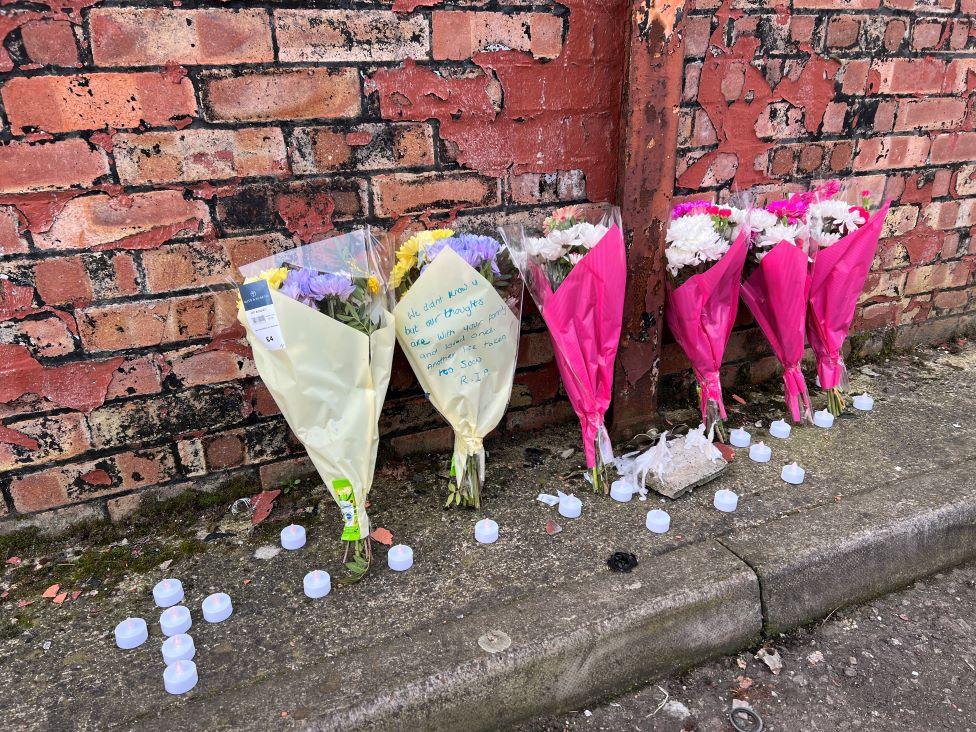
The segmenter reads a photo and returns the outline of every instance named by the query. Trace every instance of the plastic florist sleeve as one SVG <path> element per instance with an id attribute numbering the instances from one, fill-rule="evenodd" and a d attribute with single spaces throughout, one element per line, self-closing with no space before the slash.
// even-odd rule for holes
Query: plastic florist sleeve
<path id="1" fill-rule="evenodd" d="M 360 575 L 368 568 L 370 523 L 366 511 L 366 499 L 372 483 L 379 439 L 378 420 L 390 377 L 395 338 L 386 285 L 374 257 L 374 241 L 367 229 L 300 247 L 242 267 L 240 321 L 244 324 L 259 374 L 338 505 L 344 522 L 342 537 L 354 550 L 350 571 Z"/>
<path id="2" fill-rule="evenodd" d="M 741 287 L 741 295 L 784 368 L 783 380 L 786 403 L 793 423 L 813 424 L 807 387 L 801 368 L 805 338 L 805 321 L 810 281 L 809 277 L 808 238 L 804 222 L 810 194 L 794 194 L 790 199 L 772 202 L 764 209 L 750 211 L 751 226 L 755 231 L 746 267 L 746 275 Z"/>
<path id="3" fill-rule="evenodd" d="M 558 368 L 571 403 L 581 423 L 589 481 L 595 492 L 606 494 L 610 488 L 606 468 L 615 459 L 604 421 L 611 400 L 614 366 L 621 332 L 626 282 L 626 256 L 619 209 L 611 206 L 589 205 L 567 207 L 556 211 L 545 221 L 543 231 L 537 236 L 529 236 L 521 226 L 505 226 L 502 232 L 512 256 L 549 330 Z"/>
<path id="4" fill-rule="evenodd" d="M 702 420 L 710 434 L 714 426 L 720 440 L 726 440 L 723 420 L 727 419 L 719 373 L 727 343 L 737 315 L 741 276 L 748 245 L 746 226 L 735 222 L 743 218 L 743 211 L 704 202 L 688 202 L 675 207 L 666 235 L 666 256 L 669 275 L 665 316 L 669 329 L 691 363 L 698 383 Z"/>
<path id="5" fill-rule="evenodd" d="M 814 199 L 808 210 L 808 224 L 814 253 L 807 319 L 807 337 L 816 356 L 820 385 L 828 394 L 828 410 L 837 417 L 844 410 L 849 387 L 847 370 L 841 354 L 864 283 L 876 253 L 881 231 L 890 203 L 886 202 L 879 210 L 870 214 L 868 195 L 863 192 L 861 205 L 851 205 L 841 198 L 835 198 L 841 187 L 839 183 L 830 181 L 815 192 Z"/>
<path id="6" fill-rule="evenodd" d="M 454 429 L 455 443 L 447 505 L 479 507 L 485 472 L 484 438 L 497 426 L 509 404 L 516 364 L 521 314 L 521 284 L 510 274 L 504 277 L 500 260 L 500 243 L 492 237 L 457 233 L 447 228 L 415 233 L 398 248 L 390 282 L 396 289 L 399 301 L 395 309 L 396 336 L 422 388 L 434 406 Z"/>

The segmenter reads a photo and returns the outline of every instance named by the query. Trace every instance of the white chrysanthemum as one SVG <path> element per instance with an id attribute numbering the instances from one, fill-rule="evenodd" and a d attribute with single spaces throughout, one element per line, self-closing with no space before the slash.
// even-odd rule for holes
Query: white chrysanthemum
<path id="1" fill-rule="evenodd" d="M 838 233 L 821 232 L 819 235 L 815 236 L 816 242 L 821 248 L 830 246 L 840 240 L 842 234 Z"/>
<path id="2" fill-rule="evenodd" d="M 670 223 L 666 235 L 667 246 L 665 251 L 669 271 L 674 275 L 683 267 L 717 259 L 729 249 L 729 244 L 715 231 L 711 216 L 707 214 L 694 214 L 673 219 Z"/>
<path id="3" fill-rule="evenodd" d="M 775 223 L 771 226 L 761 231 L 757 242 L 757 246 L 766 248 L 770 248 L 783 241 L 785 241 L 795 246 L 798 245 L 798 239 L 801 229 L 800 225 Z"/>
<path id="4" fill-rule="evenodd" d="M 732 231 L 731 237 L 734 242 L 743 230 L 746 230 L 748 236 L 759 232 L 776 224 L 777 220 L 776 216 L 768 211 L 762 208 L 743 209 L 733 208 L 731 219 L 735 225 Z"/>
<path id="5" fill-rule="evenodd" d="M 608 227 L 582 222 L 566 229 L 553 231 L 549 234 L 548 238 L 558 243 L 566 249 L 581 248 L 589 249 L 595 246 L 604 236 L 609 231 Z"/>
<path id="6" fill-rule="evenodd" d="M 822 228 L 828 232 L 837 232 L 846 234 L 854 231 L 864 224 L 865 220 L 860 211 L 841 200 L 831 199 L 825 201 L 817 202 L 810 205 L 808 213 L 809 220 L 812 222 L 823 221 Z"/>
<path id="7" fill-rule="evenodd" d="M 548 237 L 526 237 L 524 241 L 524 250 L 527 256 L 547 261 L 553 261 L 560 258 L 566 252 L 566 247 L 555 237 L 551 235 Z M 553 232 L 554 235 L 559 232 Z"/>
<path id="8" fill-rule="evenodd" d="M 571 265 L 575 267 L 582 259 L 585 255 L 581 253 L 569 253 L 567 258 Z"/>

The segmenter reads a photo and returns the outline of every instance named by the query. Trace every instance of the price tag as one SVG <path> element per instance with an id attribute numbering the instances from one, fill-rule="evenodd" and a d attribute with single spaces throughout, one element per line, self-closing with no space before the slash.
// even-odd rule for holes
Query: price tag
<path id="1" fill-rule="evenodd" d="M 240 293 L 246 317 L 255 336 L 267 350 L 281 350 L 286 347 L 268 284 L 265 280 L 261 279 L 249 284 L 240 285 Z"/>

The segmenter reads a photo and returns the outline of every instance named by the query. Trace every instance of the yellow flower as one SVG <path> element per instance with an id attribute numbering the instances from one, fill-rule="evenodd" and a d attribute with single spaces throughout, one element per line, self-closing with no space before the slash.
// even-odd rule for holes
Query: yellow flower
<path id="1" fill-rule="evenodd" d="M 391 272 L 390 277 L 390 283 L 391 287 L 396 288 L 400 285 L 406 275 L 409 271 L 416 263 L 416 258 L 415 256 L 408 260 L 401 260 L 396 263 Z"/>
<path id="2" fill-rule="evenodd" d="M 376 277 L 371 276 L 367 280 L 367 289 L 371 294 L 375 294 L 379 292 L 379 282 Z"/>
<path id="3" fill-rule="evenodd" d="M 450 229 L 436 229 L 427 231 L 421 231 L 407 239 L 399 248 L 396 253 L 396 264 L 391 272 L 390 285 L 394 288 L 399 286 L 407 274 L 418 262 L 418 255 L 421 249 L 425 250 L 437 240 L 453 236 L 455 232 Z"/>
<path id="4" fill-rule="evenodd" d="M 288 269 L 284 267 L 279 267 L 273 269 L 265 270 L 260 273 L 259 277 L 267 281 L 269 288 L 277 290 L 283 285 L 288 273 Z"/>

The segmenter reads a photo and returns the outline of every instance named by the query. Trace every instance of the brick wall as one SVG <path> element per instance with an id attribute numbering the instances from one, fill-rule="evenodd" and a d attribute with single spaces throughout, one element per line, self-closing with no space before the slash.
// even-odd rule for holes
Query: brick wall
<path id="1" fill-rule="evenodd" d="M 723 190 L 756 186 L 772 195 L 791 190 L 784 182 L 801 183 L 831 177 L 852 179 L 858 190 L 869 190 L 876 206 L 884 197 L 894 200 L 854 326 L 861 331 L 888 330 L 898 344 L 942 340 L 976 322 L 973 286 L 976 267 L 976 25 L 976 4 L 971 0 L 793 0 L 785 3 L 760 0 L 693 0 L 681 24 L 685 62 L 678 132 L 679 145 L 675 181 L 676 198 L 696 198 Z M 733 334 L 728 353 L 728 373 L 763 380 L 776 372 L 766 341 L 740 316 L 741 328 Z M 674 372 L 686 364 L 674 343 L 664 346 L 662 370 Z"/>
<path id="2" fill-rule="evenodd" d="M 515 0 L 356 2 L 174 3 L 65 0 L 35 3 L 4 2 L 0 17 L 0 341 L 0 527 L 126 514 L 146 491 L 168 493 L 246 473 L 270 485 L 309 467 L 258 378 L 235 318 L 233 296 L 219 289 L 238 265 L 331 232 L 366 223 L 385 229 L 462 218 L 462 226 L 491 226 L 500 218 L 535 218 L 559 202 L 611 198 L 615 190 L 627 10 L 622 0 L 539 2 Z M 528 428 L 568 418 L 546 333 L 529 313 L 508 428 Z M 449 445 L 449 431 L 418 392 L 405 362 L 399 358 L 381 428 L 400 451 Z"/>

